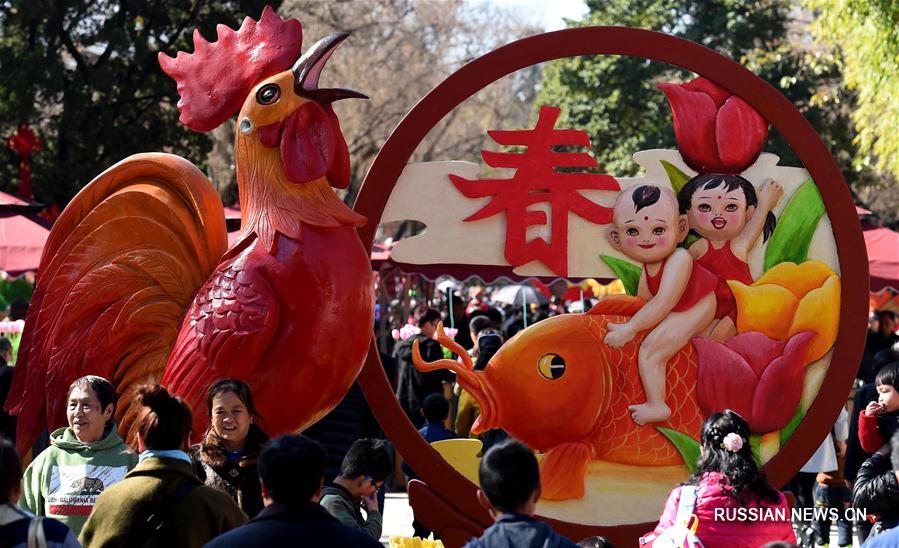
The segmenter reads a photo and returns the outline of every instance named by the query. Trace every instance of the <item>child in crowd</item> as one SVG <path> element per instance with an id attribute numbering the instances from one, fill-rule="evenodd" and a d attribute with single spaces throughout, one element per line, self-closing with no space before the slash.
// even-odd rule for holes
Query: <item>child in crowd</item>
<path id="1" fill-rule="evenodd" d="M 445 426 L 444 423 L 449 414 L 449 404 L 443 395 L 434 393 L 428 396 L 424 401 L 423 410 L 426 421 L 425 426 L 418 430 L 428 443 L 456 438 L 456 434 Z"/>
<path id="2" fill-rule="evenodd" d="M 643 331 L 652 330 L 639 344 L 638 369 L 647 402 L 628 406 L 634 421 L 639 425 L 665 421 L 672 413 L 666 402 L 666 369 L 668 360 L 694 337 L 704 333 L 715 318 L 717 277 L 692 259 L 689 252 L 678 247 L 688 233 L 687 216 L 679 214 L 678 200 L 670 189 L 651 185 L 622 190 L 615 202 L 612 225 L 606 234 L 613 248 L 643 265 L 638 285 L 638 296 L 647 303 L 625 323 L 610 323 L 604 341 L 610 348 L 621 348 Z"/>
<path id="3" fill-rule="evenodd" d="M 533 519 L 541 492 L 538 464 L 532 451 L 520 443 L 511 440 L 491 448 L 484 456 L 479 467 L 480 488 L 477 495 L 480 502 L 489 510 L 495 521 L 493 525 L 486 529 L 481 537 L 469 541 L 465 548 L 505 548 L 511 546 L 519 548 L 578 548 L 573 542 L 555 533 L 549 525 Z"/>
<path id="4" fill-rule="evenodd" d="M 443 396 L 435 393 L 430 395 L 425 399 L 423 407 L 426 423 L 419 431 L 423 438 L 429 443 L 457 438 L 456 434 L 444 426 L 444 422 L 449 414 L 449 404 Z M 427 538 L 431 532 L 415 517 L 412 522 L 415 536 L 422 538 Z M 410 480 L 418 478 L 406 461 L 402 466 L 404 472 Z"/>
<path id="5" fill-rule="evenodd" d="M 340 474 L 323 488 L 320 503 L 329 513 L 345 525 L 363 530 L 376 540 L 380 539 L 382 528 L 382 520 L 377 497 L 377 493 L 391 470 L 390 458 L 386 446 L 378 439 L 360 439 L 353 443 L 342 462 Z M 362 517 L 361 508 L 366 510 L 366 518 Z"/>
<path id="6" fill-rule="evenodd" d="M 879 449 L 890 440 L 899 426 L 899 400 L 899 363 L 894 362 L 887 365 L 878 371 L 875 380 L 876 389 L 879 395 L 878 400 L 869 403 L 865 409 L 859 415 L 858 431 L 860 444 L 865 451 L 872 453 Z"/>

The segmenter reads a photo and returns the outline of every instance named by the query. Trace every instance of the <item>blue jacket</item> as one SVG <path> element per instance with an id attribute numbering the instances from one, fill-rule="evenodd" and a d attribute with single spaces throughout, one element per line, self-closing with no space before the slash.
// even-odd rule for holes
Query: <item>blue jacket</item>
<path id="1" fill-rule="evenodd" d="M 899 546 L 899 528 L 894 528 L 887 531 L 882 534 L 871 537 L 863 544 L 864 548 L 891 548 Z"/>
<path id="2" fill-rule="evenodd" d="M 337 548 L 381 548 L 380 544 L 362 531 L 355 530 L 342 524 L 318 504 L 308 501 L 297 508 L 277 503 L 264 508 L 257 516 L 245 524 L 218 537 L 206 544 L 206 548 L 250 547 L 272 548 L 278 546 L 291 546 L 297 548 L 327 546 Z"/>
<path id="3" fill-rule="evenodd" d="M 418 430 L 421 435 L 429 444 L 438 441 L 443 441 L 449 439 L 456 439 L 457 435 L 453 431 L 446 428 L 442 422 L 437 422 L 427 421 L 425 425 Z M 403 471 L 409 479 L 419 479 L 417 475 L 408 464 L 407 462 L 403 462 L 402 467 Z"/>
<path id="4" fill-rule="evenodd" d="M 26 548 L 30 522 L 35 519 L 34 515 L 8 503 L 0 504 L 0 546 L 15 548 Z M 42 523 L 48 548 L 75 548 L 81 546 L 67 526 L 53 518 L 43 518 Z"/>
<path id="5" fill-rule="evenodd" d="M 427 421 L 425 425 L 419 429 L 419 432 L 428 443 L 450 439 L 454 439 L 457 437 L 455 432 L 446 428 L 443 423 L 437 422 Z"/>
<path id="6" fill-rule="evenodd" d="M 480 538 L 472 539 L 466 544 L 464 548 L 577 548 L 576 544 L 564 537 L 555 533 L 550 526 L 527 516 L 515 514 L 502 514 L 493 525 L 486 529 Z"/>

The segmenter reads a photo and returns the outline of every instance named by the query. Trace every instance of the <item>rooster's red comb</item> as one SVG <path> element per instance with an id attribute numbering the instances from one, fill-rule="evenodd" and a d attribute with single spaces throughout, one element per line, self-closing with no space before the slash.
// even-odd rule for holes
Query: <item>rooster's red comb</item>
<path id="1" fill-rule="evenodd" d="M 163 71 L 175 80 L 180 97 L 178 107 L 181 113 L 180 121 L 194 131 L 205 132 L 216 128 L 239 110 L 248 94 L 257 83 L 279 72 L 289 69 L 299 56 L 302 46 L 302 27 L 297 19 L 282 20 L 270 6 L 266 6 L 258 22 L 249 17 L 245 18 L 239 30 L 235 31 L 224 25 L 217 25 L 218 40 L 210 43 L 200 35 L 199 30 L 194 31 L 194 53 L 179 52 L 175 58 L 159 52 L 158 59 Z"/>

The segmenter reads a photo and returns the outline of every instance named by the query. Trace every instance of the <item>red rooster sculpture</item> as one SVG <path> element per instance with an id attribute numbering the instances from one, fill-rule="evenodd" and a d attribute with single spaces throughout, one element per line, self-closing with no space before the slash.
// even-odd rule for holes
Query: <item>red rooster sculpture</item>
<path id="1" fill-rule="evenodd" d="M 234 376 L 250 383 L 266 429 L 273 434 L 304 429 L 336 405 L 357 376 L 368 350 L 374 314 L 370 261 L 354 229 L 367 221 L 339 201 L 330 186 L 345 188 L 349 179 L 349 154 L 331 103 L 339 99 L 366 96 L 350 90 L 317 88 L 323 66 L 347 33 L 321 39 L 300 58 L 302 31 L 298 20 L 283 20 L 268 6 L 258 21 L 246 18 L 238 31 L 219 25 L 217 42 L 207 42 L 195 31 L 193 54 L 158 55 L 162 69 L 177 82 L 182 123 L 198 132 L 213 130 L 239 111 L 235 150 L 243 228 L 237 244 L 227 250 L 223 208 L 211 183 L 189 161 L 169 154 L 142 154 L 130 157 L 101 174 L 76 196 L 56 223 L 45 247 L 7 409 L 19 415 L 17 438 L 20 451 L 28 448 L 45 426 L 65 425 L 65 394 L 72 380 L 87 373 L 105 376 L 117 386 L 121 403 L 116 415 L 122 433 L 131 437 L 137 409 L 129 393 L 139 384 L 160 380 L 193 406 L 195 436 L 206 429 L 205 390 L 215 379 Z"/>

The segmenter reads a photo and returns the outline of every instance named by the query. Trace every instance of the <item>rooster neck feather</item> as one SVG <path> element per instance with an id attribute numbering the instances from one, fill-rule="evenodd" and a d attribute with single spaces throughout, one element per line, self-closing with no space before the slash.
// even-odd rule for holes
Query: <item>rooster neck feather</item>
<path id="1" fill-rule="evenodd" d="M 266 148 L 253 138 L 248 138 L 238 134 L 235 150 L 239 195 L 242 212 L 242 230 L 239 240 L 242 241 L 252 234 L 257 236 L 271 255 L 276 253 L 277 233 L 298 241 L 303 239 L 302 230 L 303 224 L 323 228 L 335 228 L 343 226 L 359 227 L 365 224 L 366 219 L 345 205 L 335 194 L 325 176 L 303 183 L 298 184 L 289 180 L 283 170 L 278 148 Z"/>

